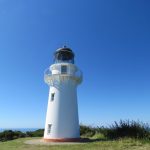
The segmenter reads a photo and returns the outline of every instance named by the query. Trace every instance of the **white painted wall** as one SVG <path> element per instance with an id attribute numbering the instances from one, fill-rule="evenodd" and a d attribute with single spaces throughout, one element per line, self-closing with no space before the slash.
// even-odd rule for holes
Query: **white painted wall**
<path id="1" fill-rule="evenodd" d="M 77 95 L 77 82 L 71 78 L 66 77 L 62 74 L 63 78 L 60 78 L 56 80 L 58 81 L 53 81 L 53 83 L 50 87 L 49 94 L 47 111 L 45 127 L 44 138 L 47 139 L 51 139 L 70 138 L 78 138 L 80 137 L 79 126 L 78 112 Z M 60 64 L 54 64 L 50 66 L 51 72 L 52 70 L 52 75 L 59 74 L 61 74 L 60 69 L 60 67 L 62 64 L 58 63 Z M 63 65 L 67 65 L 69 67 L 68 74 L 73 76 L 77 70 L 77 68 L 75 65 L 67 63 L 64 63 Z M 50 134 L 48 134 L 48 124 L 52 124 Z M 51 93 L 55 93 L 54 99 L 52 102 L 51 99 Z M 52 79 L 55 80 L 55 79 L 56 78 Z"/>

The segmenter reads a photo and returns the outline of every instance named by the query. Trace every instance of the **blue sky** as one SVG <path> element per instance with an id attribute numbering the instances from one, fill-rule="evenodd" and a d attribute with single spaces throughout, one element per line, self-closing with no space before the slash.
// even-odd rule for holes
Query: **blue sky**
<path id="1" fill-rule="evenodd" d="M 44 128 L 48 96 L 48 87 L 43 80 L 43 72 L 49 65 L 53 63 L 53 55 L 54 51 L 65 43 L 72 48 L 76 55 L 75 60 L 77 66 L 83 71 L 84 77 L 84 81 L 78 88 L 78 98 L 80 123 L 92 125 L 107 125 L 115 121 L 122 119 L 128 119 L 139 120 L 150 123 L 150 68 L 150 0 L 126 0 L 122 1 L 118 0 L 63 0 L 14 0 L 0 0 L 0 128 L 30 128 L 35 127 L 40 128 Z"/>

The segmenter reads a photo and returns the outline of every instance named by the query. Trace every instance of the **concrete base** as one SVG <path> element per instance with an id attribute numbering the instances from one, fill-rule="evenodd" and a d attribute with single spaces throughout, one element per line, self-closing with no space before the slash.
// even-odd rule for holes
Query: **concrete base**
<path id="1" fill-rule="evenodd" d="M 82 140 L 79 138 L 68 138 L 54 139 L 44 139 L 46 138 L 42 139 L 47 142 L 80 142 Z"/>
<path id="2" fill-rule="evenodd" d="M 33 140 L 28 140 L 24 142 L 25 144 L 36 145 L 69 145 L 82 144 L 87 143 L 85 142 L 76 142 L 78 141 L 74 142 L 70 142 L 72 141 L 66 142 L 68 141 L 62 142 L 64 141 L 58 142 L 54 141 L 56 142 L 48 141 L 43 140 L 45 139 L 31 139 Z"/>

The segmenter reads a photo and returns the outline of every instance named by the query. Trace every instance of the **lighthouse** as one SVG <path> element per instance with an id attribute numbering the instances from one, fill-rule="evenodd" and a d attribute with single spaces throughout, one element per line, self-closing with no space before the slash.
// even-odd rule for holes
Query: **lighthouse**
<path id="1" fill-rule="evenodd" d="M 78 141 L 80 138 L 80 131 L 78 113 L 77 92 L 77 87 L 82 81 L 82 74 L 78 67 L 74 64 L 74 59 L 75 55 L 73 51 L 69 48 L 65 46 L 64 47 L 57 49 L 54 54 L 54 63 L 45 71 L 44 75 L 44 79 L 45 83 L 47 83 L 50 88 L 49 89 L 49 93 L 47 111 L 46 118 L 44 135 L 44 139 L 45 141 L 56 142 L 67 142 Z"/>

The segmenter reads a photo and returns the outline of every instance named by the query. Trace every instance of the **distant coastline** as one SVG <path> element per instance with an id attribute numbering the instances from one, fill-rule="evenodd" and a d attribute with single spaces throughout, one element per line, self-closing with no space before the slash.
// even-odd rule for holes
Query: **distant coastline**
<path id="1" fill-rule="evenodd" d="M 0 132 L 2 132 L 6 130 L 19 131 L 20 131 L 24 133 L 28 131 L 35 131 L 39 129 L 40 128 L 0 128 Z"/>

